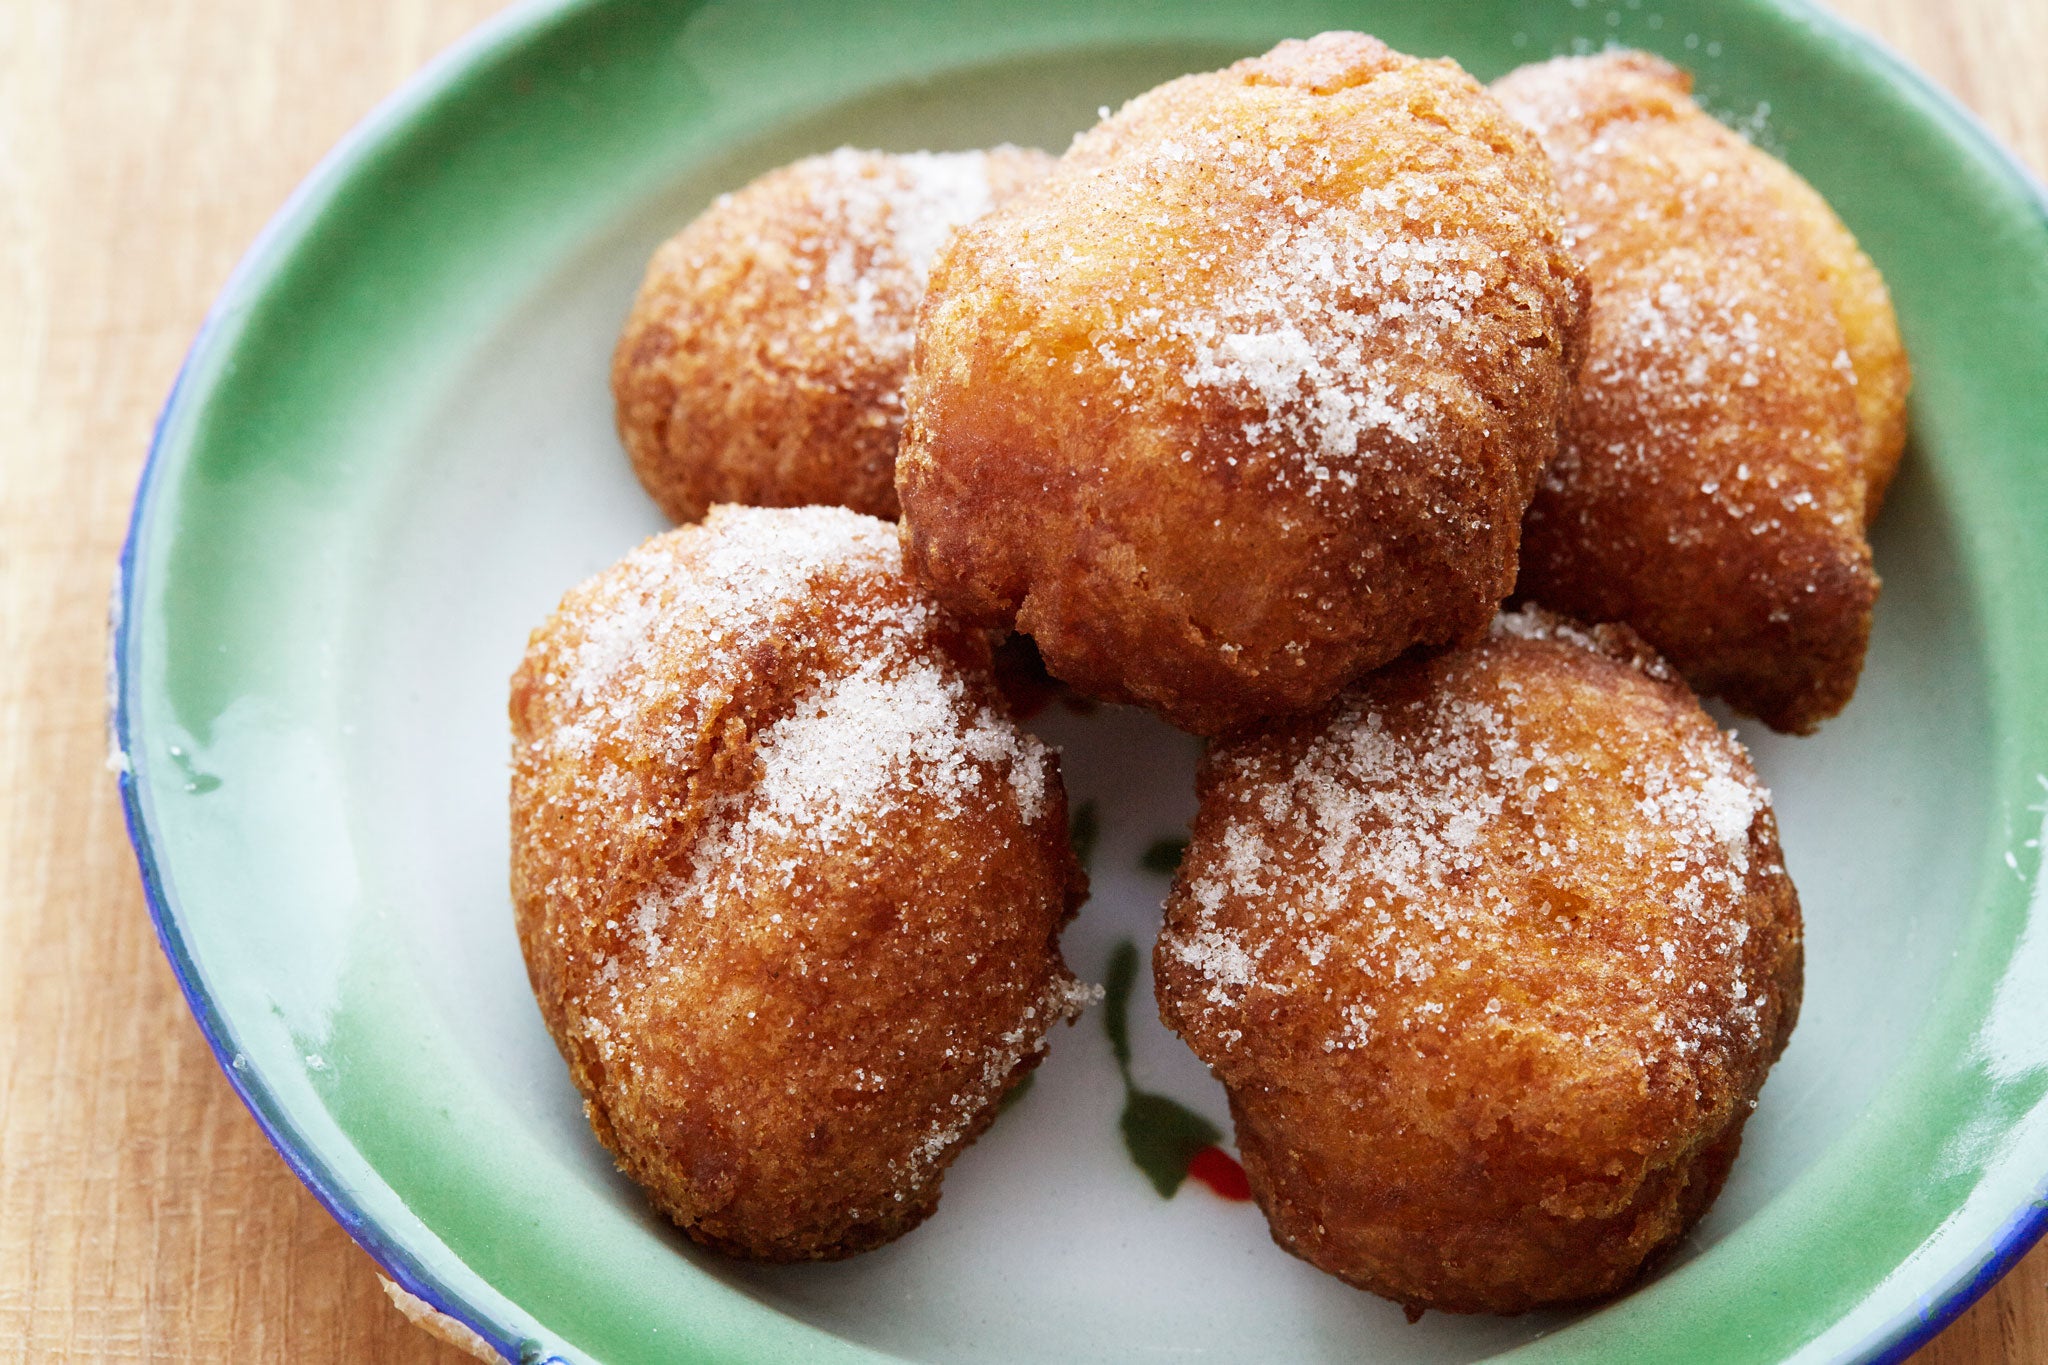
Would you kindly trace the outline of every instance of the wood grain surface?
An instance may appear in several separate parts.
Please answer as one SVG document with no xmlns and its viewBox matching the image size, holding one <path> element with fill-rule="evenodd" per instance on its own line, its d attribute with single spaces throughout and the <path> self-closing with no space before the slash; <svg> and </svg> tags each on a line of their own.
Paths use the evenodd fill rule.
<svg viewBox="0 0 2048 1365">
<path fill-rule="evenodd" d="M 494 7 L 488 0 L 0 0 L 0 1359 L 449 1362 L 466 1358 L 415 1329 L 385 1300 L 375 1269 L 286 1170 L 217 1071 L 153 938 L 103 753 L 103 616 L 118 547 L 153 419 L 206 306 L 260 226 L 325 150 L 379 98 Z M 1968 104 L 2037 171 L 2048 165 L 2048 105 L 2037 75 L 2048 62 L 2048 0 L 1840 0 L 1839 9 L 1877 31 Z M 1925 1365 L 2048 1361 L 2048 1247 L 2043 1247 L 1920 1356 Z"/>
</svg>

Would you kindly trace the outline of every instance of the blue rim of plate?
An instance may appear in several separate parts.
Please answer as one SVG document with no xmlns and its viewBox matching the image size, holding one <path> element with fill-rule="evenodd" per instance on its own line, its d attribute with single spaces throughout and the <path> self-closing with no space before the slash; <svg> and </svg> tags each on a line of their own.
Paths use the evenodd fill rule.
<svg viewBox="0 0 2048 1365">
<path fill-rule="evenodd" d="M 370 1217 L 250 1069 L 238 1068 L 230 1025 L 203 988 L 184 937 L 175 897 L 160 865 L 133 745 L 138 547 L 163 476 L 165 433 L 190 396 L 187 380 L 227 316 L 255 292 L 267 266 L 298 243 L 336 189 L 399 132 L 406 120 L 442 96 L 452 75 L 491 55 L 537 40 L 558 23 L 606 0 L 517 0 L 439 53 L 380 102 L 318 162 L 251 242 L 206 313 L 153 426 L 120 556 L 109 622 L 109 717 L 117 785 L 151 920 L 189 1009 L 221 1070 L 279 1156 L 343 1229 L 402 1290 L 475 1333 L 507 1360 L 526 1365 L 570 1365 L 559 1355 L 541 1355 L 536 1341 L 498 1322 L 435 1274 Z M 1901 1363 L 1947 1328 L 2015 1266 L 2048 1232 L 2048 1192 L 2025 1204 L 1951 1276 L 1941 1290 L 1896 1313 L 1840 1358 L 1879 1365 Z M 1747 0 L 1791 13 L 1862 48 L 1892 80 L 1917 92 L 1949 125 L 1949 132 L 1973 143 L 2026 193 L 2048 224 L 2048 187 L 2004 146 L 1978 116 L 1872 33 L 1808 0 Z"/>
</svg>

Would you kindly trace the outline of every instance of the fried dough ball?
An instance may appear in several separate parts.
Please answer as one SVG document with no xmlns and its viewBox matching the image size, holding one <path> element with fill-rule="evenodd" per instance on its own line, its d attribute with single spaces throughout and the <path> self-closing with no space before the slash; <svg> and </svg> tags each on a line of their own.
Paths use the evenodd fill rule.
<svg viewBox="0 0 2048 1365">
<path fill-rule="evenodd" d="M 978 621 L 1028 632 L 1054 675 L 1097 697 L 1148 704 L 1180 727 L 1212 735 L 1260 717 L 1321 706 L 1346 682 L 1413 646 L 1449 644 L 1481 632 L 1514 581 L 1520 517 L 1551 454 L 1580 337 L 1583 283 L 1564 242 L 1548 164 L 1534 140 L 1453 62 L 1410 59 L 1361 34 L 1330 33 L 1150 91 L 1080 138 L 1049 175 L 955 237 L 936 262 L 920 320 L 898 479 L 910 563 L 950 605 Z"/>
<path fill-rule="evenodd" d="M 1791 1032 L 1801 992 L 1801 919 L 1767 800 L 1742 749 L 1703 713 L 1690 691 L 1624 626 L 1582 629 L 1540 614 L 1508 614 L 1484 642 L 1426 661 L 1403 661 L 1346 693 L 1329 713 L 1215 747 L 1201 775 L 1202 802 L 1154 957 L 1160 1013 L 1226 1085 L 1248 1178 L 1279 1245 L 1346 1281 L 1420 1309 L 1509 1313 L 1618 1292 L 1704 1212 L 1719 1191 L 1767 1071 Z"/>
<path fill-rule="evenodd" d="M 721 198 L 655 254 L 615 350 L 612 373 L 618 429 L 642 484 L 671 519 L 696 522 L 718 501 L 773 506 L 842 505 L 894 521 L 898 513 L 892 470 L 903 420 L 901 389 L 911 358 L 913 326 L 933 255 L 955 226 L 977 217 L 1049 168 L 1052 159 L 1042 152 L 1006 146 L 983 152 L 896 155 L 845 149 L 780 168 Z"/>
<path fill-rule="evenodd" d="M 535 634 L 513 682 L 512 885 L 518 930 L 535 993 L 599 1137 L 656 1205 L 700 1244 L 767 1261 L 841 1257 L 899 1237 L 933 1210 L 945 1168 L 992 1120 L 1000 1097 L 1041 1058 L 1050 1026 L 1073 1016 L 1080 996 L 1056 943 L 1086 884 L 1070 849 L 1057 759 L 1007 717 L 991 680 L 985 635 L 951 620 L 902 571 L 894 527 L 841 509 L 717 509 L 702 524 L 661 535 L 574 591 Z"/>
<path fill-rule="evenodd" d="M 1697 109 L 1686 73 L 1646 53 L 1622 52 L 1525 66 L 1493 87 L 1506 105 L 1539 133 L 1557 166 L 1561 196 L 1593 288 L 1589 351 L 1574 393 L 1565 442 L 1525 520 L 1519 594 L 1583 619 L 1626 621 L 1668 657 L 1701 692 L 1719 695 L 1780 731 L 1806 732 L 1843 708 L 1857 685 L 1879 584 L 1864 534 L 1903 450 L 1909 369 L 1884 281 L 1822 199 L 1795 173 Z"/>
</svg>

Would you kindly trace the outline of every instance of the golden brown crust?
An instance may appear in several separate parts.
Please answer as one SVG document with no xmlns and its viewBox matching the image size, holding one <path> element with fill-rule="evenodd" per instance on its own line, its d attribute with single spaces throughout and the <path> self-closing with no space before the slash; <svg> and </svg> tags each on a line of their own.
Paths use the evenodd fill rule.
<svg viewBox="0 0 2048 1365">
<path fill-rule="evenodd" d="M 1076 995 L 1056 940 L 1086 885 L 1067 843 L 1065 801 L 1054 757 L 1011 722 L 989 676 L 986 637 L 950 619 L 903 574 L 893 527 L 837 509 L 717 509 L 704 524 L 665 534 L 570 594 L 534 638 L 513 683 L 512 883 L 517 925 L 537 998 L 600 1138 L 659 1208 L 702 1244 L 773 1261 L 842 1256 L 900 1236 L 932 1210 L 946 1165 L 992 1120 L 998 1099 L 1041 1056 L 1049 1026 L 1072 1013 Z"/>
<path fill-rule="evenodd" d="M 1100 697 L 1149 704 L 1179 726 L 1206 733 L 1322 704 L 1345 682 L 1414 645 L 1448 644 L 1480 632 L 1514 577 L 1520 512 L 1552 451 L 1580 329 L 1583 281 L 1564 247 L 1548 166 L 1531 138 L 1452 62 L 1409 59 L 1360 34 L 1324 34 L 1223 70 L 1166 83 L 1081 137 L 1048 177 L 958 235 L 938 259 L 920 322 L 898 478 L 909 561 L 957 611 L 1031 634 L 1054 675 Z"/>
<path fill-rule="evenodd" d="M 932 254 L 953 226 L 977 216 L 1047 170 L 1052 158 L 1035 150 L 1001 147 L 985 152 L 896 155 L 847 149 L 784 166 L 721 198 L 655 254 L 615 350 L 612 377 L 619 432 L 643 485 L 672 520 L 694 522 L 718 501 L 768 506 L 836 504 L 892 520 L 898 515 L 892 469 L 902 425 L 901 388 L 909 365 L 913 324 Z"/>
<path fill-rule="evenodd" d="M 1697 109 L 1683 72 L 1648 54 L 1624 52 L 1527 66 L 1494 84 L 1495 93 L 1543 138 L 1593 291 L 1589 347 L 1561 450 L 1526 517 L 1519 595 L 1586 619 L 1627 621 L 1664 652 L 1700 691 L 1719 695 L 1782 731 L 1808 731 L 1845 705 L 1857 684 L 1878 584 L 1864 533 L 1903 450 L 1908 369 L 1883 281 L 1824 201 L 1794 173 Z"/>
<path fill-rule="evenodd" d="M 1907 441 L 1907 400 L 1912 376 L 1888 290 L 1880 273 L 1827 203 L 1797 174 L 1775 158 L 1764 157 L 1758 171 L 1774 192 L 1826 282 L 1826 291 L 1842 331 L 1860 431 L 1852 449 L 1865 489 L 1863 521 L 1865 528 L 1876 518 Z"/>
<path fill-rule="evenodd" d="M 1503 617 L 1485 642 L 1426 661 L 1403 661 L 1346 693 L 1331 713 L 1214 747 L 1201 775 L 1202 803 L 1154 959 L 1160 1011 L 1228 1087 L 1247 1174 L 1280 1245 L 1354 1284 L 1419 1308 L 1508 1313 L 1620 1291 L 1712 1203 L 1769 1066 L 1788 1038 L 1801 996 L 1801 921 L 1768 803 L 1740 746 L 1720 732 L 1677 678 L 1625 627 L 1578 628 L 1534 612 Z"/>
</svg>

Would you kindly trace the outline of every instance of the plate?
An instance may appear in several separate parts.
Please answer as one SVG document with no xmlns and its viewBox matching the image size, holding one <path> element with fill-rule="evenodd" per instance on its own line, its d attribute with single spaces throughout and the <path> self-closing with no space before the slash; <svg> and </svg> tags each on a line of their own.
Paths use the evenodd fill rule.
<svg viewBox="0 0 2048 1365">
<path fill-rule="evenodd" d="M 2048 896 L 2039 851 L 2048 785 L 2048 221 L 2040 194 L 1958 109 L 1878 47 L 1814 9 L 1752 0 L 1692 4 L 1112 3 L 589 3 L 519 6 L 453 51 L 367 120 L 289 202 L 228 284 L 167 404 L 138 497 L 115 610 L 113 753 L 154 917 L 196 1015 L 232 1080 L 290 1164 L 398 1282 L 520 1361 L 785 1360 L 1746 1360 L 1898 1357 L 1939 1328 L 2028 1246 L 2048 1215 Z M 1657 49 L 1695 70 L 1704 103 L 1792 162 L 1834 203 L 1889 278 L 1917 370 L 1911 453 L 1874 538 L 1886 585 L 1860 696 L 1812 740 L 1750 733 L 1809 917 L 1807 1007 L 1720 1203 L 1652 1283 L 1597 1311 L 1502 1320 L 1431 1315 L 1418 1324 L 1276 1251 L 1255 1211 L 1190 1183 L 1163 1200 L 1118 1144 L 1122 1092 L 1098 1011 L 1058 1037 L 1034 1087 L 952 1171 L 938 1215 L 895 1246 L 837 1266 L 752 1268 L 700 1254 L 650 1213 L 593 1141 L 526 988 L 505 892 L 506 681 L 532 628 L 566 589 L 660 527 L 610 432 L 607 351 L 650 248 L 716 194 L 793 157 L 846 143 L 899 149 L 1066 143 L 1098 110 L 1167 78 L 1329 27 L 1358 27 L 1491 78 L 1520 62 L 1615 41 Z M 1149 944 L 1165 884 L 1143 855 L 1187 818 L 1194 744 L 1132 711 L 1044 719 L 1097 823 L 1095 898 L 1066 937 L 1076 970 L 1099 980 L 1117 943 Z M 1220 1091 L 1142 1004 L 1135 1010 L 1135 1080 L 1221 1122 Z"/>
</svg>

